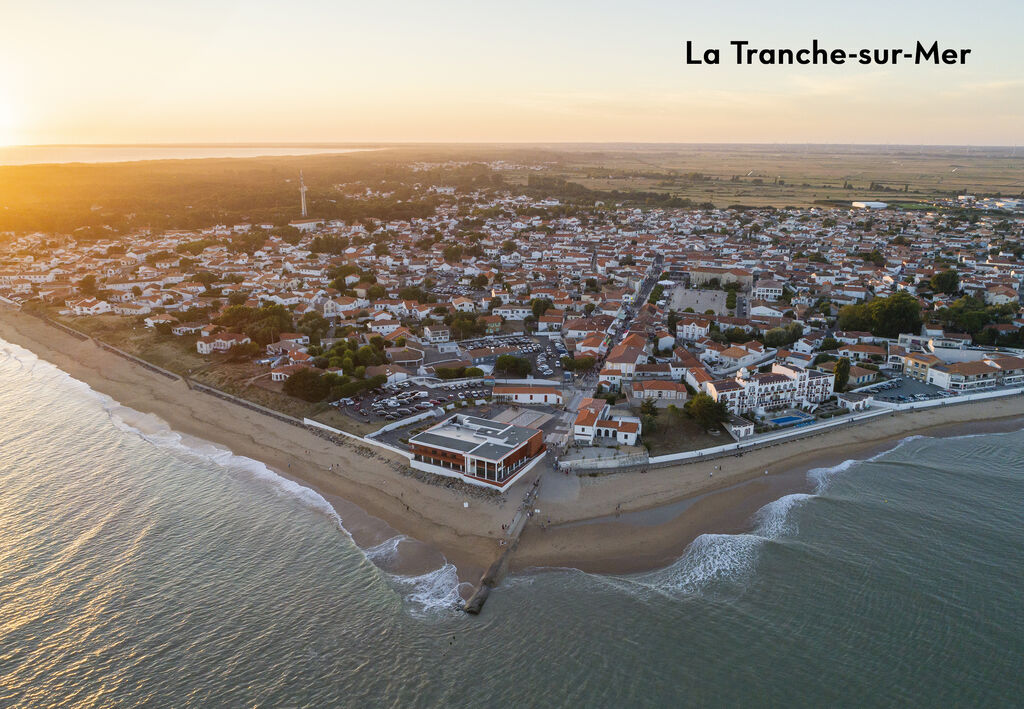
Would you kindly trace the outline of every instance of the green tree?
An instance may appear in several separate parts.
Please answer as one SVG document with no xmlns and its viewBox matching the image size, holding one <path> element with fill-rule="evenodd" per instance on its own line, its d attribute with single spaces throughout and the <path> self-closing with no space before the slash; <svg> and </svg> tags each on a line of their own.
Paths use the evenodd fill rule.
<svg viewBox="0 0 1024 709">
<path fill-rule="evenodd" d="M 528 359 L 508 354 L 498 356 L 495 365 L 495 371 L 505 374 L 511 374 L 519 376 L 528 376 L 532 371 L 532 365 Z"/>
<path fill-rule="evenodd" d="M 659 412 L 655 402 L 652 398 L 646 398 L 641 402 L 640 409 L 641 416 L 657 417 Z"/>
<path fill-rule="evenodd" d="M 959 276 L 956 270 L 948 269 L 939 273 L 933 275 L 930 280 L 930 284 L 933 290 L 949 295 L 956 294 L 959 290 Z"/>
<path fill-rule="evenodd" d="M 886 298 L 879 298 L 871 301 L 868 306 L 871 317 L 871 332 L 879 337 L 895 338 L 902 333 L 916 333 L 920 332 L 922 321 L 919 301 L 910 294 L 902 291 Z"/>
<path fill-rule="evenodd" d="M 312 402 L 321 401 L 327 396 L 330 390 L 330 384 L 322 375 L 321 371 L 311 368 L 304 368 L 295 372 L 284 382 L 283 389 L 286 394 Z"/>
<path fill-rule="evenodd" d="M 531 306 L 532 312 L 535 318 L 539 318 L 549 309 L 554 306 L 550 298 L 539 298 L 531 300 Z"/>
<path fill-rule="evenodd" d="M 836 362 L 835 369 L 835 390 L 839 392 L 843 391 L 848 384 L 850 371 L 850 360 L 846 357 L 842 357 Z"/>
<path fill-rule="evenodd" d="M 728 419 L 729 413 L 724 402 L 716 402 L 712 397 L 705 393 L 699 393 L 686 402 L 684 409 L 704 430 L 710 430 Z"/>
</svg>

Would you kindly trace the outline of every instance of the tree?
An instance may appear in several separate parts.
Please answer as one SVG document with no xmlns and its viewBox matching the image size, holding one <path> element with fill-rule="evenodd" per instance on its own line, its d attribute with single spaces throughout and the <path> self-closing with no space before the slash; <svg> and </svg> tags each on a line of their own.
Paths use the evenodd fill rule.
<svg viewBox="0 0 1024 709">
<path fill-rule="evenodd" d="M 895 338 L 902 333 L 919 333 L 923 322 L 920 310 L 920 304 L 911 294 L 904 292 L 899 292 L 887 298 L 875 299 L 868 304 L 872 323 L 871 332 L 879 337 Z"/>
<path fill-rule="evenodd" d="M 443 252 L 444 260 L 449 263 L 458 263 L 462 261 L 463 254 L 463 250 L 461 246 L 457 244 L 453 244 L 446 247 Z"/>
<path fill-rule="evenodd" d="M 507 354 L 498 356 L 495 365 L 495 371 L 507 374 L 513 374 L 521 376 L 529 375 L 532 371 L 532 365 L 528 359 L 514 356 L 514 355 Z"/>
<path fill-rule="evenodd" d="M 641 416 L 657 417 L 659 412 L 655 402 L 652 398 L 646 398 L 641 402 L 640 409 Z"/>
<path fill-rule="evenodd" d="M 957 271 L 952 269 L 948 269 L 932 276 L 930 280 L 930 284 L 933 290 L 949 295 L 956 294 L 959 290 L 959 277 Z"/>
<path fill-rule="evenodd" d="M 299 319 L 297 327 L 298 331 L 309 336 L 311 344 L 319 345 L 320 341 L 326 334 L 330 326 L 329 322 L 325 318 L 315 311 L 311 311 L 306 313 Z"/>
<path fill-rule="evenodd" d="M 88 275 L 77 281 L 77 286 L 83 294 L 90 295 L 95 295 L 97 291 L 96 277 L 93 275 Z"/>
<path fill-rule="evenodd" d="M 587 356 L 574 359 L 568 356 L 562 356 L 561 362 L 564 369 L 577 372 L 589 370 L 593 367 L 596 360 L 591 356 Z"/>
<path fill-rule="evenodd" d="M 247 342 L 249 343 L 236 344 L 229 348 L 227 355 L 227 360 L 233 362 L 238 362 L 250 360 L 262 352 L 262 348 L 255 342 Z"/>
<path fill-rule="evenodd" d="M 729 413 L 724 402 L 716 402 L 712 397 L 705 393 L 699 393 L 686 402 L 684 409 L 703 429 L 709 430 L 728 419 Z"/>
<path fill-rule="evenodd" d="M 242 305 L 231 305 L 216 322 L 228 328 L 238 330 L 249 336 L 252 340 L 262 345 L 270 344 L 278 340 L 281 332 L 286 332 L 292 330 L 292 315 L 286 308 L 276 303 L 258 308 L 249 308 Z"/>
<path fill-rule="evenodd" d="M 532 312 L 535 318 L 539 318 L 549 309 L 554 306 L 550 298 L 539 298 L 531 300 L 531 306 Z"/>
<path fill-rule="evenodd" d="M 848 384 L 850 371 L 850 360 L 846 357 L 842 357 L 836 362 L 835 369 L 835 391 L 839 392 L 844 390 Z"/>
<path fill-rule="evenodd" d="M 323 400 L 328 394 L 330 390 L 330 385 L 318 370 L 310 368 L 303 368 L 293 373 L 284 383 L 283 389 L 286 394 L 312 402 Z"/>
<path fill-rule="evenodd" d="M 866 304 L 845 305 L 840 309 L 837 326 L 841 331 L 868 331 L 872 328 L 871 314 Z"/>
</svg>

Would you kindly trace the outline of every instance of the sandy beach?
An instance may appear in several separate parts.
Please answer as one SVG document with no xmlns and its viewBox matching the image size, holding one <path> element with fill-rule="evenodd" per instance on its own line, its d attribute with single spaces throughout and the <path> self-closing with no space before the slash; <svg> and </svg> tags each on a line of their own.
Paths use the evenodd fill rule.
<svg viewBox="0 0 1024 709">
<path fill-rule="evenodd" d="M 763 505 L 788 493 L 810 491 L 806 471 L 868 457 L 913 434 L 942 436 L 1019 429 L 1024 415 L 1024 396 L 1013 397 L 879 417 L 870 421 L 726 458 L 638 472 L 579 478 L 552 472 L 545 461 L 537 514 L 526 529 L 512 562 L 512 570 L 546 566 L 573 567 L 592 572 L 624 573 L 664 566 L 679 557 L 694 538 L 703 533 L 736 533 L 750 528 L 752 514 Z M 309 431 L 187 387 L 183 381 L 173 381 L 104 350 L 91 341 L 81 341 L 31 316 L 0 308 L 0 338 L 23 347 L 127 407 L 157 416 L 178 432 L 214 442 L 315 489 L 336 508 L 356 542 L 365 549 L 400 533 L 412 538 L 403 545 L 400 573 L 416 573 L 435 567 L 441 554 L 459 568 L 460 579 L 475 581 L 501 550 L 498 541 L 532 478 L 518 482 L 504 497 L 482 500 L 439 485 L 425 483 L 401 472 L 404 458 L 379 449 L 372 459 L 359 454 L 352 446 L 340 446 Z"/>
</svg>

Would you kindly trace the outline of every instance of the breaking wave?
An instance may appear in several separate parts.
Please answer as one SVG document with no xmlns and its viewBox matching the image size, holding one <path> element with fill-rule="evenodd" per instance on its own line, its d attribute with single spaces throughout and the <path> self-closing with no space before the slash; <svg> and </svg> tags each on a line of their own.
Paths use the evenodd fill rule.
<svg viewBox="0 0 1024 709">
<path fill-rule="evenodd" d="M 447 561 L 440 567 L 423 575 L 410 577 L 387 573 L 379 567 L 398 552 L 398 546 L 409 537 L 398 535 L 365 550 L 355 544 L 334 507 L 316 491 L 279 474 L 260 461 L 235 454 L 229 449 L 205 440 L 177 432 L 161 418 L 122 405 L 111 397 L 96 390 L 25 348 L 0 339 L 0 359 L 16 362 L 20 370 L 35 377 L 49 378 L 99 403 L 114 427 L 124 433 L 136 436 L 157 447 L 174 451 L 236 471 L 243 471 L 281 495 L 295 499 L 309 509 L 330 519 L 380 572 L 383 579 L 417 608 L 427 610 L 457 608 L 461 603 L 460 586 L 455 566 Z"/>
<path fill-rule="evenodd" d="M 446 561 L 443 566 L 421 575 L 412 577 L 395 575 L 388 575 L 394 585 L 400 589 L 406 601 L 413 606 L 415 610 L 425 613 L 456 610 L 462 607 L 461 587 L 455 565 Z"/>
</svg>

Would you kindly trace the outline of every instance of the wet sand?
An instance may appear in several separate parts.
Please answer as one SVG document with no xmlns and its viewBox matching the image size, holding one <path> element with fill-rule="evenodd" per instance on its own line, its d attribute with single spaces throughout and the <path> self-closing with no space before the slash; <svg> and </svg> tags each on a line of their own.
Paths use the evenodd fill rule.
<svg viewBox="0 0 1024 709">
<path fill-rule="evenodd" d="M 132 363 L 87 341 L 79 340 L 31 316 L 0 308 L 0 337 L 29 350 L 125 406 L 160 417 L 175 430 L 225 446 L 237 454 L 259 460 L 278 473 L 312 487 L 336 508 L 357 545 L 368 549 L 400 534 L 408 537 L 387 569 L 410 576 L 436 568 L 444 558 L 458 566 L 460 579 L 475 581 L 500 552 L 501 526 L 510 522 L 535 473 L 516 483 L 505 495 L 482 499 L 402 474 L 407 459 L 376 447 L 371 458 L 301 428 L 198 391 Z M 532 519 L 512 560 L 512 570 L 543 566 L 574 567 L 593 572 L 622 573 L 661 567 L 677 559 L 690 541 L 701 533 L 737 533 L 751 528 L 751 516 L 762 506 L 788 493 L 810 491 L 806 470 L 831 466 L 851 458 L 866 458 L 912 434 L 943 435 L 1019 428 L 1024 411 L 1024 397 L 1017 396 L 888 416 L 721 459 L 634 472 L 564 480 L 543 460 L 536 472 L 545 476 L 537 506 L 542 512 Z"/>
</svg>

